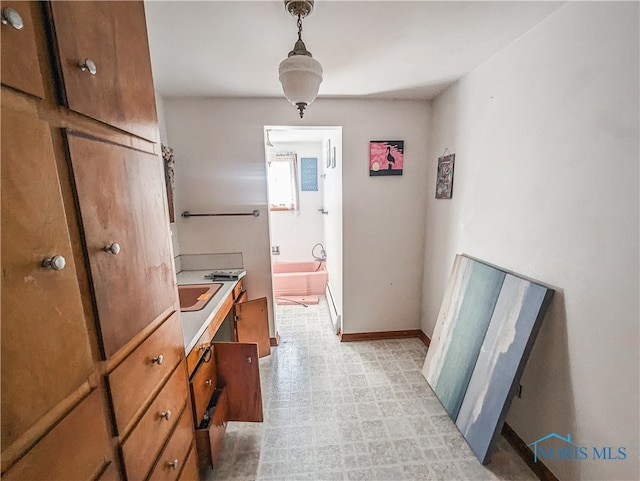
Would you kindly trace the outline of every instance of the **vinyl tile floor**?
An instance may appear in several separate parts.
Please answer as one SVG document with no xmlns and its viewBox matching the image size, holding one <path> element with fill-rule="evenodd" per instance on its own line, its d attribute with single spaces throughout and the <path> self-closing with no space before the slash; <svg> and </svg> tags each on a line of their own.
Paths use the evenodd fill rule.
<svg viewBox="0 0 640 481">
<path fill-rule="evenodd" d="M 319 305 L 298 305 L 276 306 L 276 322 L 281 338 L 280 345 L 272 349 L 272 355 L 260 360 L 264 423 L 229 423 L 223 449 L 216 467 L 201 469 L 200 476 L 205 481 L 292 480 L 362 480 L 366 481 L 423 480 L 457 481 L 462 480 L 538 480 L 507 442 L 502 437 L 490 464 L 482 467 L 420 373 L 427 349 L 419 339 L 412 339 L 341 343 L 334 333 L 325 298 L 321 296 Z"/>
</svg>

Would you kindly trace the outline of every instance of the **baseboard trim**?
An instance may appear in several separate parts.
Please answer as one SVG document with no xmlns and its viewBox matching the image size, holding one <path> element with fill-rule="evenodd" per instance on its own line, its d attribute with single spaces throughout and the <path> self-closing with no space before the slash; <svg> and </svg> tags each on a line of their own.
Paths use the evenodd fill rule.
<svg viewBox="0 0 640 481">
<path fill-rule="evenodd" d="M 276 331 L 275 337 L 270 337 L 270 346 L 274 347 L 279 345 L 280 339 L 279 333 Z"/>
<path fill-rule="evenodd" d="M 542 481 L 559 481 L 557 477 L 539 460 L 534 463 L 534 455 L 531 449 L 527 445 L 509 425 L 505 422 L 502 429 L 502 435 L 513 448 L 516 452 L 526 463 L 535 475 Z"/>
<path fill-rule="evenodd" d="M 418 337 L 423 343 L 426 347 L 429 347 L 430 345 L 431 340 L 430 339 L 422 330 L 419 330 Z"/>
<path fill-rule="evenodd" d="M 349 342 L 371 340 L 383 340 L 405 338 L 409 338 L 420 337 L 421 330 L 399 330 L 397 331 L 364 332 L 362 333 L 340 333 L 340 340 L 343 342 Z"/>
</svg>

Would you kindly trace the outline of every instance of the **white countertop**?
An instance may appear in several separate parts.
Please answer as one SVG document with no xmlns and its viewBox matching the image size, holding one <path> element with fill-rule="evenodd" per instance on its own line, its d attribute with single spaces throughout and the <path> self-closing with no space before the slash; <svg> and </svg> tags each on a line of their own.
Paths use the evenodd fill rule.
<svg viewBox="0 0 640 481">
<path fill-rule="evenodd" d="M 186 355 L 190 352 L 217 312 L 220 308 L 224 300 L 232 291 L 238 281 L 214 281 L 210 279 L 206 279 L 203 275 L 211 274 L 212 270 L 200 270 L 196 271 L 182 271 L 177 274 L 177 285 L 219 283 L 223 285 L 201 311 L 180 312 L 183 328 L 183 335 Z"/>
</svg>

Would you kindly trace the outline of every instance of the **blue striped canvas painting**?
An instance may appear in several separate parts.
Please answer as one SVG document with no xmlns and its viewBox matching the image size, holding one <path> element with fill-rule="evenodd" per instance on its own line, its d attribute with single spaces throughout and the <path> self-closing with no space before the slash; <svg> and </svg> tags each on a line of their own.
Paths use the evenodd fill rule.
<svg viewBox="0 0 640 481">
<path fill-rule="evenodd" d="M 498 297 L 506 273 L 464 256 L 457 256 L 455 262 L 451 278 L 439 316 L 436 329 L 423 368 L 423 373 L 437 396 L 451 418 L 455 420 L 459 410 Z"/>
<path fill-rule="evenodd" d="M 510 405 L 546 308 L 552 298 L 553 290 L 507 273 L 498 299 L 458 415 L 455 423 L 480 461 L 484 464 L 488 462 L 499 436 Z"/>
</svg>

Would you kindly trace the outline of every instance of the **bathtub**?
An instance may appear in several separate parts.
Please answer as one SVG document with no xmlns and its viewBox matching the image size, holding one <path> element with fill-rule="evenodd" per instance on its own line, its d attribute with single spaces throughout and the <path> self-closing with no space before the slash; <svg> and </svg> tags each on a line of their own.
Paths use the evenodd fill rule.
<svg viewBox="0 0 640 481">
<path fill-rule="evenodd" d="M 293 296 L 324 295 L 327 282 L 328 276 L 324 262 L 310 261 L 312 262 L 273 262 L 273 287 L 275 296 Z"/>
</svg>

